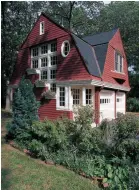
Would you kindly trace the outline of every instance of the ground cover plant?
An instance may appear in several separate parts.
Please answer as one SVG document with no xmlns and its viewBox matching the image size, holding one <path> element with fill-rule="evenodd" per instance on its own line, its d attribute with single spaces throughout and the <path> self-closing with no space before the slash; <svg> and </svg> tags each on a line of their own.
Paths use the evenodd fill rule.
<svg viewBox="0 0 139 190">
<path fill-rule="evenodd" d="M 91 115 L 93 119 L 96 115 L 91 106 L 80 106 L 77 111 L 76 116 L 74 121 L 64 118 L 55 121 L 51 121 L 47 119 L 43 121 L 39 121 L 36 117 L 26 117 L 27 109 L 24 112 L 19 109 L 20 101 L 22 102 L 22 108 L 27 99 L 23 99 L 24 94 L 20 93 L 22 89 L 27 90 L 24 87 L 26 83 L 24 78 L 15 94 L 14 98 L 18 97 L 18 107 L 16 99 L 14 100 L 13 111 L 13 121 L 7 125 L 9 133 L 18 145 L 20 148 L 28 150 L 33 157 L 42 159 L 44 161 L 62 165 L 84 176 L 94 179 L 99 179 L 101 182 L 101 187 L 105 186 L 109 189 L 113 190 L 139 189 L 138 184 L 133 179 L 138 177 L 139 148 L 139 141 L 137 137 L 139 133 L 139 117 L 132 115 L 121 115 L 120 113 L 116 120 L 110 121 L 104 120 L 99 127 L 92 128 L 91 125 L 92 122 Z M 19 123 L 16 116 L 20 113 L 25 121 L 23 126 L 21 121 Z M 35 105 L 34 109 L 36 114 L 37 107 Z M 33 90 L 29 92 L 33 94 Z M 34 99 L 34 104 L 36 104 Z"/>
</svg>

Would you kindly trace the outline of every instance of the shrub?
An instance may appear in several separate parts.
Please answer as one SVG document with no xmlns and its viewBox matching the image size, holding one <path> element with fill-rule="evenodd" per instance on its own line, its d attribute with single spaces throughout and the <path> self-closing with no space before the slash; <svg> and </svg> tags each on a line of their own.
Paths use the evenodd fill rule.
<svg viewBox="0 0 139 190">
<path fill-rule="evenodd" d="M 13 104 L 12 108 L 13 110 L 12 119 L 12 123 L 7 126 L 9 134 L 20 141 L 31 138 L 30 137 L 30 135 L 28 131 L 31 125 L 32 125 L 32 121 L 37 120 L 38 120 L 38 107 L 39 105 L 37 101 L 33 92 L 33 86 L 30 81 L 31 80 L 28 80 L 23 77 L 19 84 L 19 86 L 15 91 L 13 100 Z"/>
<path fill-rule="evenodd" d="M 139 112 L 139 99 L 138 99 L 134 97 L 135 98 L 128 98 L 127 101 L 127 111 L 132 112 Z"/>
</svg>

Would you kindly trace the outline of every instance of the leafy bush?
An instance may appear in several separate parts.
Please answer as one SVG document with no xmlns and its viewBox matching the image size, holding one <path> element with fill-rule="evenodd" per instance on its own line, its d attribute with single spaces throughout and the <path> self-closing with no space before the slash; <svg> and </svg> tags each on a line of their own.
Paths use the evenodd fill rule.
<svg viewBox="0 0 139 190">
<path fill-rule="evenodd" d="M 132 190 L 138 190 L 139 188 L 139 164 L 136 164 L 138 165 L 133 165 L 135 166 L 131 167 L 129 171 L 129 175 L 128 188 Z"/>
<path fill-rule="evenodd" d="M 127 111 L 132 112 L 139 112 L 139 99 L 138 99 L 134 97 L 135 98 L 128 98 L 127 101 Z"/>
</svg>

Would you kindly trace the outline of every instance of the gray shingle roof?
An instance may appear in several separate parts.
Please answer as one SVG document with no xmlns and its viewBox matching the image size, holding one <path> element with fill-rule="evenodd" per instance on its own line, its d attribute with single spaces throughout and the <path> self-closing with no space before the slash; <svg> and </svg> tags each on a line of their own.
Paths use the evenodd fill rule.
<svg viewBox="0 0 139 190">
<path fill-rule="evenodd" d="M 107 52 L 108 44 L 107 42 L 106 44 L 102 44 L 95 46 L 94 47 L 95 53 L 97 58 L 101 73 L 103 73 L 104 66 Z"/>
<path fill-rule="evenodd" d="M 117 31 L 119 29 L 115 29 L 113 30 L 108 32 L 104 32 L 94 35 L 85 36 L 83 39 L 84 40 L 88 43 L 94 46 L 97 45 L 107 43 L 109 42 Z"/>
<path fill-rule="evenodd" d="M 95 56 L 95 52 L 93 47 L 78 37 L 72 33 L 73 34 L 71 34 L 73 38 L 80 53 L 84 61 L 89 73 L 92 75 L 99 77 L 101 77 L 100 69 L 97 63 Z"/>
</svg>

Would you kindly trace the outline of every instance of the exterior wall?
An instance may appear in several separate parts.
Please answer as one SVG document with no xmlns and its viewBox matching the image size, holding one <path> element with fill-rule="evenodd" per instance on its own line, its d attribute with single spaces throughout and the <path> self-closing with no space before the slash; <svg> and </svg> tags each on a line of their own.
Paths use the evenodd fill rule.
<svg viewBox="0 0 139 190">
<path fill-rule="evenodd" d="M 56 110 L 56 99 L 53 99 L 49 101 L 44 101 L 44 104 L 41 105 L 38 112 L 40 120 L 45 120 L 43 119 L 47 118 L 51 120 L 57 119 L 63 116 L 67 116 L 69 119 L 73 119 L 73 115 L 72 111 L 68 111 Z"/>
<path fill-rule="evenodd" d="M 95 123 L 98 124 L 99 124 L 100 120 L 99 111 L 100 113 L 100 89 L 101 91 L 100 87 L 95 87 L 95 112 L 96 116 Z"/>
<path fill-rule="evenodd" d="M 111 40 L 110 41 L 108 47 L 108 49 L 105 62 L 104 71 L 102 77 L 102 78 L 105 82 L 109 82 L 115 84 L 119 84 L 115 79 L 115 78 L 120 79 L 122 79 L 126 81 L 120 86 L 131 87 L 129 86 L 128 73 L 128 69 L 126 57 L 123 46 L 119 30 L 118 30 Z M 123 67 L 124 73 L 119 73 L 115 71 L 115 50 L 118 50 L 120 52 L 124 59 L 123 60 Z"/>
</svg>

